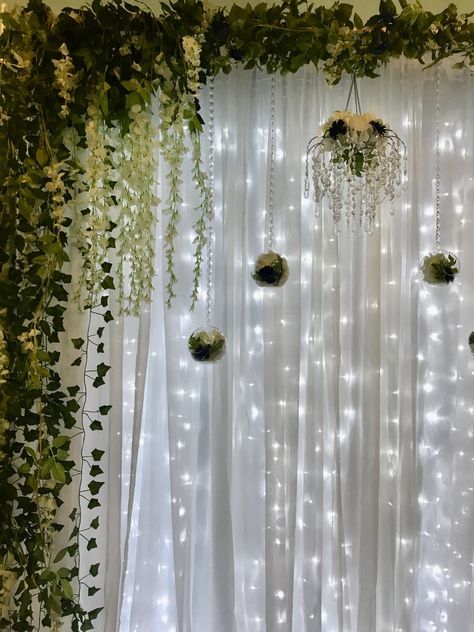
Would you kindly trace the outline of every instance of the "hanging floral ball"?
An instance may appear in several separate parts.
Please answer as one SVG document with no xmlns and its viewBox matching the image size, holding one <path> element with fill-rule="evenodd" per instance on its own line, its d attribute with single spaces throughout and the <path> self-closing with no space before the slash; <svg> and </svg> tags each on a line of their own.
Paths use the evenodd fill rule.
<svg viewBox="0 0 474 632">
<path fill-rule="evenodd" d="M 275 252 L 271 251 L 260 255 L 256 261 L 252 273 L 252 277 L 258 286 L 263 287 L 281 287 L 287 280 L 289 276 L 289 268 L 286 258 Z"/>
<path fill-rule="evenodd" d="M 430 284 L 448 284 L 454 281 L 455 277 L 459 271 L 459 263 L 457 257 L 451 253 L 436 252 L 438 253 L 431 253 L 424 258 L 421 265 L 421 269 L 424 281 Z"/>
<path fill-rule="evenodd" d="M 220 360 L 226 352 L 226 340 L 224 335 L 216 326 L 196 329 L 190 336 L 188 340 L 188 348 L 194 360 L 198 362 L 214 363 Z"/>
<path fill-rule="evenodd" d="M 474 353 L 474 331 L 470 333 L 469 340 L 469 346 L 472 352 Z"/>
</svg>

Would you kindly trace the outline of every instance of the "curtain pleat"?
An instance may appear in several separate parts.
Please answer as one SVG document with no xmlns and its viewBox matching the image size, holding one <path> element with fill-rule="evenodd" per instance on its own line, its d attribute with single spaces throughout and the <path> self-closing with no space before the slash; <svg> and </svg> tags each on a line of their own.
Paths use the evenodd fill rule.
<svg viewBox="0 0 474 632">
<path fill-rule="evenodd" d="M 212 323 L 226 333 L 227 354 L 217 365 L 199 365 L 187 353 L 187 339 L 194 329 L 206 325 L 205 278 L 196 312 L 189 312 L 193 259 L 193 226 L 199 211 L 188 155 L 184 163 L 182 218 L 176 245 L 177 295 L 172 309 L 163 308 L 166 280 L 163 245 L 167 216 L 160 217 L 157 230 L 155 291 L 152 305 L 139 321 L 128 317 L 112 337 L 112 358 L 122 357 L 122 369 L 111 368 L 114 403 L 124 402 L 117 421 L 122 447 L 121 479 L 109 472 L 109 520 L 121 520 L 121 534 L 107 554 L 123 561 L 122 590 L 116 580 L 108 589 L 107 603 L 121 602 L 119 632 L 473 632 L 473 559 L 474 361 L 467 342 L 474 325 L 474 291 L 473 78 L 443 63 L 440 70 L 441 204 L 441 247 L 458 254 L 462 272 L 451 286 L 435 287 L 424 284 L 418 268 L 424 255 L 435 249 L 435 184 L 436 92 L 435 69 L 423 71 L 416 62 L 390 63 L 377 80 L 360 80 L 361 107 L 382 117 L 402 137 L 408 148 L 408 190 L 397 202 L 394 216 L 383 203 L 374 236 L 346 228 L 336 237 L 328 205 L 316 217 L 312 201 L 303 197 L 305 145 L 332 111 L 345 107 L 350 78 L 331 88 L 317 72 L 307 67 L 293 76 L 276 77 L 275 250 L 287 257 L 291 275 L 283 288 L 258 288 L 249 274 L 254 260 L 264 251 L 270 163 L 271 77 L 262 72 L 238 70 L 215 79 L 215 207 Z M 166 164 L 159 169 L 160 199 L 167 200 Z M 201 97 L 203 119 L 207 120 L 210 97 L 204 88 Z M 208 136 L 204 128 L 203 161 L 207 160 Z"/>
</svg>

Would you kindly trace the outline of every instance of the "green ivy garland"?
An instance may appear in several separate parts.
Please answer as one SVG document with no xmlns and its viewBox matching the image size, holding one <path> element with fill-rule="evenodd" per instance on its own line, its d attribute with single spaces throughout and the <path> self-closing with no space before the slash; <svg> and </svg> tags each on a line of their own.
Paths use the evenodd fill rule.
<svg viewBox="0 0 474 632">
<path fill-rule="evenodd" d="M 426 11 L 416 2 L 381 0 L 379 13 L 364 23 L 349 4 L 336 2 L 330 9 L 295 0 L 286 0 L 281 4 L 209 9 L 199 0 L 179 0 L 163 7 L 160 16 L 119 0 L 104 4 L 97 0 L 79 10 L 68 8 L 56 15 L 40 0 L 31 0 L 25 8 L 1 15 L 0 32 L 0 498 L 2 505 L 0 536 L 0 628 L 22 632 L 44 629 L 57 630 L 66 620 L 70 630 L 91 630 L 100 609 L 84 610 L 84 590 L 90 597 L 100 589 L 92 584 L 100 569 L 93 563 L 85 577 L 78 578 L 79 538 L 86 538 L 89 551 L 98 545 L 92 533 L 99 527 L 98 515 L 102 451 L 83 454 L 84 430 L 100 431 L 111 406 L 88 410 L 87 389 L 103 386 L 109 367 L 98 359 L 104 351 L 104 326 L 113 319 L 107 294 L 114 289 L 114 279 L 124 279 L 123 262 L 132 265 L 133 286 L 130 297 L 119 287 L 118 304 L 124 313 L 138 313 L 142 301 L 151 298 L 153 244 L 148 241 L 142 278 L 135 233 L 154 230 L 153 154 L 145 148 L 146 164 L 137 177 L 122 165 L 135 149 L 134 136 L 151 127 L 150 106 L 154 95 L 159 95 L 160 151 L 169 164 L 165 255 L 169 305 L 175 292 L 174 243 L 179 230 L 181 162 L 190 147 L 196 185 L 203 204 L 195 225 L 195 260 L 192 303 L 196 304 L 212 198 L 202 166 L 198 85 L 221 72 L 228 73 L 237 65 L 281 73 L 295 72 L 308 62 L 323 71 L 329 83 L 338 83 L 343 73 L 374 78 L 387 61 L 404 56 L 429 65 L 451 56 L 456 68 L 474 67 L 474 26 L 469 15 L 459 15 L 453 3 L 437 14 Z M 73 364 L 78 370 L 78 383 L 65 387 L 61 375 L 61 350 L 65 348 L 64 315 L 74 293 L 68 268 L 71 247 L 81 254 L 85 266 L 77 296 L 88 313 L 86 338 L 75 338 L 70 342 L 79 353 Z M 75 509 L 63 519 L 60 508 L 78 477 L 78 498 Z M 84 498 L 93 517 L 86 521 L 80 513 Z M 107 260 L 118 239 L 115 270 Z M 80 463 L 71 457 L 79 441 Z M 130 203 L 120 208 L 119 195 Z M 105 325 L 91 327 L 100 318 Z"/>
</svg>

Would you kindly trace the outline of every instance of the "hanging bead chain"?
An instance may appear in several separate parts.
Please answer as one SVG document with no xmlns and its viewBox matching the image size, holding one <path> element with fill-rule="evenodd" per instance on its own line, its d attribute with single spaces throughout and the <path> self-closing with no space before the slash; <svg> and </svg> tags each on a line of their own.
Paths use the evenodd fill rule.
<svg viewBox="0 0 474 632">
<path fill-rule="evenodd" d="M 273 246 L 274 232 L 274 192 L 275 170 L 275 147 L 276 143 L 275 134 L 275 91 L 276 83 L 275 74 L 273 74 L 271 80 L 271 117 L 270 126 L 270 173 L 269 182 L 268 205 L 267 215 L 268 227 L 268 250 L 272 250 Z"/>
<path fill-rule="evenodd" d="M 209 219 L 207 239 L 207 278 L 206 301 L 207 320 L 210 324 L 212 313 L 213 268 L 213 230 L 214 208 L 214 184 L 215 180 L 214 173 L 215 141 L 214 110 L 214 78 L 210 76 L 209 83 L 209 107 L 208 130 L 208 180 L 211 215 Z"/>
<path fill-rule="evenodd" d="M 436 244 L 439 250 L 441 242 L 441 223 L 440 200 L 440 119 L 440 76 L 439 67 L 436 66 L 435 76 L 436 90 L 436 131 L 435 168 L 435 202 L 436 224 Z"/>
</svg>

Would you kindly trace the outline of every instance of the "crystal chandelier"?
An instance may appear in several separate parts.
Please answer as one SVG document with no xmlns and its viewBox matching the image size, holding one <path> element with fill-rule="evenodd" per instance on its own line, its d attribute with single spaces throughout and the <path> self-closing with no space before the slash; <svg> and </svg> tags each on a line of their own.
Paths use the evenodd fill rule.
<svg viewBox="0 0 474 632">
<path fill-rule="evenodd" d="M 321 127 L 322 134 L 311 139 L 307 145 L 304 194 L 307 199 L 310 194 L 310 157 L 316 215 L 319 214 L 322 200 L 326 196 L 332 213 L 335 233 L 341 232 L 344 217 L 348 226 L 355 230 L 361 225 L 369 234 L 374 232 L 378 207 L 387 197 L 391 204 L 391 212 L 394 212 L 394 201 L 406 184 L 406 146 L 396 133 L 378 115 L 368 112 L 362 113 L 356 79 L 354 75 L 344 111 L 335 111 Z M 347 110 L 353 93 L 355 102 L 355 113 Z"/>
</svg>

